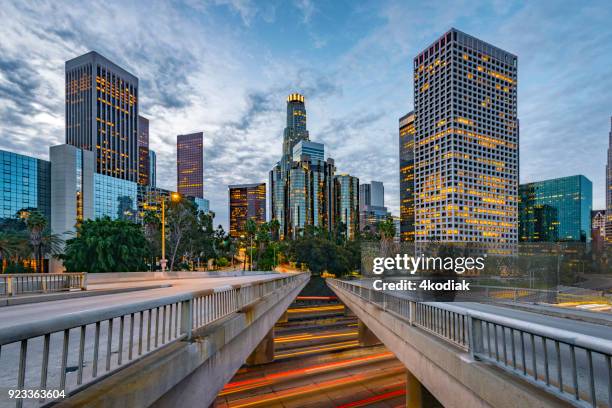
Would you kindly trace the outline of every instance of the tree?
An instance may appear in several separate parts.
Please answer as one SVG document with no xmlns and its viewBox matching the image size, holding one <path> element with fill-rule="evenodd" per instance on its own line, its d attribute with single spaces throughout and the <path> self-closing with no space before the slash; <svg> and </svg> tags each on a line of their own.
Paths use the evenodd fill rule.
<svg viewBox="0 0 612 408">
<path fill-rule="evenodd" d="M 253 264 L 252 253 L 253 249 L 252 246 L 252 242 L 257 232 L 257 225 L 253 219 L 249 218 L 246 222 L 245 226 L 246 236 L 247 241 L 246 241 L 250 251 L 249 253 L 250 269 L 253 270 Z M 245 252 L 245 260 L 247 254 Z"/>
<path fill-rule="evenodd" d="M 17 254 L 20 250 L 20 243 L 24 241 L 25 236 L 15 233 L 17 232 L 6 230 L 0 230 L 0 273 L 4 272 L 3 271 L 4 262 L 10 263 L 11 258 Z"/>
<path fill-rule="evenodd" d="M 161 255 L 161 222 L 159 216 L 155 211 L 147 210 L 143 217 L 143 232 L 148 244 L 149 253 L 148 262 L 150 266 L 150 269 L 152 269 L 157 257 Z"/>
<path fill-rule="evenodd" d="M 42 273 L 42 263 L 43 258 L 42 254 L 43 234 L 47 226 L 47 220 L 39 211 L 33 211 L 28 213 L 24 214 L 29 235 L 29 242 L 32 247 L 34 256 L 36 260 L 36 272 Z"/>
<path fill-rule="evenodd" d="M 197 222 L 196 218 L 197 214 L 197 210 L 195 205 L 190 199 L 182 198 L 177 202 L 171 201 L 166 211 L 166 228 L 168 248 L 170 251 L 170 262 L 169 271 L 174 270 L 175 264 L 179 258 L 179 255 L 183 253 L 185 248 L 189 243 L 187 238 L 190 233 L 194 232 L 194 227 Z"/>
<path fill-rule="evenodd" d="M 271 233 L 271 237 L 273 241 L 279 241 L 280 239 L 280 222 L 275 218 L 269 222 L 269 228 Z"/>
<path fill-rule="evenodd" d="M 147 269 L 145 261 L 149 255 L 147 242 L 140 225 L 124 220 L 111 220 L 108 216 L 100 219 L 83 221 L 81 225 L 77 227 L 77 233 L 75 237 L 66 241 L 65 253 L 60 258 L 64 260 L 64 265 L 69 272 L 116 272 L 143 271 Z"/>
</svg>

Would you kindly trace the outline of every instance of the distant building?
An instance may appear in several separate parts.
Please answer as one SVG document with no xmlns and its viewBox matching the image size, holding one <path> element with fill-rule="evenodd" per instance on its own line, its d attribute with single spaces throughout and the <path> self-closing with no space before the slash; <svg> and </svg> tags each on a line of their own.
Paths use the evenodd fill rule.
<svg viewBox="0 0 612 408">
<path fill-rule="evenodd" d="M 517 110 L 517 56 L 458 30 L 452 28 L 418 54 L 413 60 L 414 96 L 414 158 L 415 162 L 414 179 L 415 239 L 420 242 L 435 240 L 443 242 L 472 242 L 500 253 L 508 253 L 511 244 L 517 242 L 517 200 L 519 167 L 518 152 L 519 140 Z"/>
<path fill-rule="evenodd" d="M 592 182 L 582 175 L 577 175 L 524 184 L 519 186 L 519 237 L 521 241 L 572 241 L 591 242 L 591 234 Z"/>
<path fill-rule="evenodd" d="M 605 244 L 606 240 L 606 210 L 591 210 L 591 232 L 592 242 L 593 246 L 602 249 Z"/>
<path fill-rule="evenodd" d="M 138 183 L 141 185 L 150 185 L 150 164 L 149 141 L 149 120 L 144 117 L 139 115 L 138 118 Z"/>
<path fill-rule="evenodd" d="M 51 162 L 7 151 L 0 150 L 0 198 L 0 220 L 17 217 L 20 210 L 37 209 L 50 223 L 51 215 Z"/>
<path fill-rule="evenodd" d="M 391 216 L 384 204 L 384 186 L 382 182 L 372 181 L 370 184 L 359 184 L 359 227 L 360 231 L 376 232 L 378 223 L 386 220 Z"/>
<path fill-rule="evenodd" d="M 155 188 L 156 186 L 156 155 L 155 151 L 151 150 L 149 150 L 149 161 L 148 159 L 149 165 L 149 186 Z"/>
<path fill-rule="evenodd" d="M 307 156 L 313 161 L 319 160 L 320 161 L 324 161 L 324 145 L 321 143 L 313 142 L 306 140 L 301 140 L 294 145 L 293 152 L 293 160 L 298 161 L 300 160 L 302 156 Z"/>
<path fill-rule="evenodd" d="M 414 153 L 415 147 L 414 143 L 415 135 L 415 116 L 413 111 L 399 118 L 399 163 L 400 185 L 400 226 L 399 231 L 402 241 L 414 241 L 415 227 L 415 209 L 414 205 L 415 201 L 414 193 L 415 159 Z"/>
<path fill-rule="evenodd" d="M 228 186 L 229 200 L 229 216 L 230 236 L 237 238 L 246 233 L 246 223 L 248 219 L 252 219 L 257 224 L 263 224 L 266 220 L 266 183 L 256 183 L 250 184 L 232 185 Z"/>
<path fill-rule="evenodd" d="M 605 236 L 606 242 L 612 242 L 612 117 L 610 118 L 611 124 L 611 129 L 609 133 L 609 145 L 607 151 L 606 180 L 606 215 Z"/>
<path fill-rule="evenodd" d="M 65 62 L 66 110 L 66 143 L 81 149 L 95 152 L 96 162 L 96 173 L 134 182 L 138 182 L 138 161 L 139 157 L 138 142 L 138 109 L 139 97 L 138 92 L 139 82 L 137 77 L 99 54 L 93 51 Z"/>
<path fill-rule="evenodd" d="M 336 223 L 342 223 L 343 228 L 346 238 L 351 240 L 356 238 L 359 228 L 359 178 L 346 174 L 335 175 L 336 218 Z"/>
<path fill-rule="evenodd" d="M 180 194 L 192 197 L 203 198 L 203 132 L 196 133 L 177 136 L 177 189 Z"/>
</svg>

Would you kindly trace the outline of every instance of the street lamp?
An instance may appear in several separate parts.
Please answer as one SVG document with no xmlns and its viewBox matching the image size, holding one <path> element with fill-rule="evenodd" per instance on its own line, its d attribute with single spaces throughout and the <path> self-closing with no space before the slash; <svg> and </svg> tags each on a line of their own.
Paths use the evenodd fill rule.
<svg viewBox="0 0 612 408">
<path fill-rule="evenodd" d="M 162 252 L 161 256 L 160 263 L 162 269 L 162 273 L 166 271 L 167 260 L 165 256 L 165 198 L 162 198 L 161 203 L 162 209 L 161 232 L 161 248 Z M 173 192 L 169 195 L 172 202 L 179 202 L 181 197 L 179 193 Z"/>
</svg>

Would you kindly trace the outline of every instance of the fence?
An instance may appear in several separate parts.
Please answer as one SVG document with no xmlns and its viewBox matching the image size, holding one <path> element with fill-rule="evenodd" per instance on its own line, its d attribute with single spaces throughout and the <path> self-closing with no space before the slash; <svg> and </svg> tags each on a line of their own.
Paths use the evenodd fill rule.
<svg viewBox="0 0 612 408">
<path fill-rule="evenodd" d="M 38 293 L 46 293 L 64 291 L 75 289 L 85 290 L 87 283 L 87 273 L 35 273 L 31 274 L 0 274 L 0 296 L 11 296 L 23 294 Z"/>
<path fill-rule="evenodd" d="M 328 278 L 327 283 L 333 288 L 350 293 L 376 305 L 399 318 L 469 352 L 477 359 L 486 361 L 522 378 L 535 385 L 577 406 L 612 407 L 612 341 L 538 324 L 469 309 L 456 304 L 429 302 L 419 302 L 393 294 L 379 291 L 351 282 Z"/>
<path fill-rule="evenodd" d="M 69 314 L 59 317 L 50 317 L 31 324 L 24 324 L 12 330 L 4 330 L 0 335 L 0 390 L 64 390 L 66 395 L 76 392 L 90 384 L 123 368 L 141 358 L 179 340 L 189 340 L 195 331 L 209 324 L 241 310 L 259 299 L 277 291 L 287 293 L 308 279 L 309 274 L 297 274 L 236 287 L 228 286 L 137 302 L 127 305 L 112 305 L 102 309 L 85 310 L 77 315 Z M 26 404 L 37 406 L 49 400 L 42 395 L 37 401 L 18 399 L 14 401 L 18 408 Z M 0 405 L 6 396 L 0 395 Z M 18 356 L 18 361 L 12 361 L 14 356 Z"/>
</svg>

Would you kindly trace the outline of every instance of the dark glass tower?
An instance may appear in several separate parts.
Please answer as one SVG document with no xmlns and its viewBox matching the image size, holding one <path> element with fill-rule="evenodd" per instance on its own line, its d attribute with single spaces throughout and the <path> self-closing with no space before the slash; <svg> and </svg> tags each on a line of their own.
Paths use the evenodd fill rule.
<svg viewBox="0 0 612 408">
<path fill-rule="evenodd" d="M 400 191 L 400 236 L 402 241 L 414 241 L 414 234 L 415 230 L 414 225 L 415 221 L 414 194 L 414 159 L 415 117 L 414 112 L 410 112 L 399 119 L 399 137 Z"/>
<path fill-rule="evenodd" d="M 138 78 L 99 54 L 93 51 L 65 62 L 65 73 L 66 97 L 65 103 L 66 113 L 66 143 L 85 150 L 95 151 L 96 159 L 96 173 L 134 182 L 138 181 Z"/>
<path fill-rule="evenodd" d="M 149 161 L 149 120 L 142 116 L 138 116 L 138 183 L 141 185 L 150 185 L 149 172 L 150 168 Z"/>
<path fill-rule="evenodd" d="M 177 189 L 180 194 L 187 196 L 199 198 L 203 198 L 203 132 L 196 133 L 177 136 Z"/>
<path fill-rule="evenodd" d="M 605 233 L 605 238 L 606 242 L 612 242 L 612 116 L 611 118 L 611 130 L 609 133 L 609 144 L 607 152 L 606 179 L 606 210 Z"/>
</svg>

